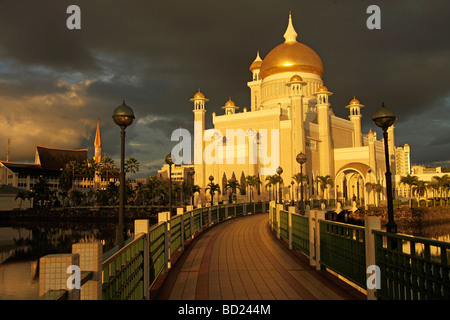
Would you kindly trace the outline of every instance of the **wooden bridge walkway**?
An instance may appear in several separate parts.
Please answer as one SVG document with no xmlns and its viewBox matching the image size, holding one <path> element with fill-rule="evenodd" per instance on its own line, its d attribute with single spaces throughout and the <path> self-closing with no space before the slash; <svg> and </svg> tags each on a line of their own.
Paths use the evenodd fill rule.
<svg viewBox="0 0 450 320">
<path fill-rule="evenodd" d="M 270 232 L 267 214 L 257 214 L 229 220 L 215 225 L 192 241 L 183 254 L 172 268 L 154 299 L 169 300 L 352 300 L 367 299 L 364 295 L 352 287 L 323 271 L 319 271 L 310 266 L 307 259 L 293 254 Z"/>
</svg>

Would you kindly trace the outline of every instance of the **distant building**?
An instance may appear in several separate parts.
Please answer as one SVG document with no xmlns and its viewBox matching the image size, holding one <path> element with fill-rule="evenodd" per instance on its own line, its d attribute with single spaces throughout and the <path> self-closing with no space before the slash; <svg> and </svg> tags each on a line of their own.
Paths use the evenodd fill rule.
<svg viewBox="0 0 450 320">
<path fill-rule="evenodd" d="M 5 185 L 26 190 L 33 190 L 34 185 L 39 178 L 43 177 L 48 179 L 48 183 L 51 190 L 57 190 L 59 187 L 59 177 L 66 166 L 69 162 L 74 161 L 81 163 L 85 162 L 88 158 L 88 148 L 78 150 L 51 148 L 37 145 L 35 153 L 35 163 L 21 163 L 5 161 L 0 161 L 0 185 Z M 75 174 L 73 184 L 78 189 L 81 191 L 92 188 L 96 189 L 105 187 L 110 182 L 114 182 L 118 181 L 118 171 L 106 177 L 96 174 L 94 178 L 81 174 Z M 99 123 L 98 118 L 97 129 L 94 143 L 95 153 L 94 160 L 99 164 L 101 161 L 101 141 Z"/>
<path fill-rule="evenodd" d="M 189 181 L 193 183 L 193 177 L 190 176 L 190 169 L 194 167 L 194 165 L 185 165 L 181 166 L 177 165 L 172 165 L 172 171 L 171 178 L 172 176 L 172 181 L 176 183 L 181 183 L 184 181 Z M 169 165 L 165 163 L 160 170 L 158 170 L 157 176 L 161 178 L 168 179 L 169 175 Z"/>
</svg>

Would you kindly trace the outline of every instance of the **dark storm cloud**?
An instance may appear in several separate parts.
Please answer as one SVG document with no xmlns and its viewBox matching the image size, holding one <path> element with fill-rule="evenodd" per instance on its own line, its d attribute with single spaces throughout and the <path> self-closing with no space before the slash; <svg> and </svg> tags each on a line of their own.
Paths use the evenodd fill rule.
<svg viewBox="0 0 450 320">
<path fill-rule="evenodd" d="M 82 94 L 89 111 L 84 117 L 101 118 L 105 152 L 117 155 L 117 129 L 111 120 L 112 110 L 124 100 L 135 110 L 136 122 L 127 135 L 130 145 L 126 149 L 138 156 L 151 154 L 144 167 L 155 167 L 155 161 L 162 159 L 171 145 L 170 133 L 180 126 L 192 130 L 192 104 L 189 100 L 199 88 L 211 100 L 207 105 L 207 127 L 211 127 L 211 112 L 222 113 L 221 108 L 230 96 L 239 107 L 249 107 L 249 67 L 259 49 L 262 59 L 273 48 L 284 41 L 283 37 L 287 24 L 288 12 L 292 11 L 298 41 L 305 43 L 318 53 L 324 64 L 324 83 L 335 94 L 330 98 L 334 114 L 347 119 L 348 111 L 345 107 L 355 94 L 364 106 L 362 122 L 363 130 L 376 129 L 370 118 L 383 101 L 398 115 L 396 138 L 398 145 L 410 143 L 414 159 L 424 162 L 450 159 L 450 151 L 446 148 L 435 155 L 437 145 L 445 141 L 443 128 L 448 120 L 439 113 L 450 95 L 448 88 L 450 46 L 448 41 L 449 1 L 379 1 L 373 2 L 357 0 L 341 1 L 199 1 L 73 1 L 51 0 L 42 1 L 2 0 L 0 4 L 0 95 L 10 97 L 62 95 L 63 88 L 56 85 L 60 79 L 73 83 L 92 81 Z M 66 27 L 66 9 L 71 3 L 81 7 L 81 30 L 69 31 Z M 382 30 L 368 30 L 366 26 L 367 8 L 372 3 L 381 7 Z M 78 140 L 80 144 L 91 143 L 92 127 L 88 139 L 85 134 Z M 150 126 L 138 120 L 153 118 L 161 118 Z M 433 120 L 437 117 L 442 122 L 439 131 Z M 419 127 L 423 134 L 416 134 Z"/>
</svg>

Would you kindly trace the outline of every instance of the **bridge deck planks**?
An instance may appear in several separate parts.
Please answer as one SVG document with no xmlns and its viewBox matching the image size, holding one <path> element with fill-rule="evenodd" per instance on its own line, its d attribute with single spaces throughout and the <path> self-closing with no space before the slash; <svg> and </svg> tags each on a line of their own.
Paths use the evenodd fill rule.
<svg viewBox="0 0 450 320">
<path fill-rule="evenodd" d="M 306 259 L 300 259 L 294 255 L 273 236 L 268 227 L 268 214 L 258 214 L 230 220 L 216 225 L 203 233 L 190 244 L 186 251 L 173 267 L 155 299 L 194 300 L 328 300 L 357 299 L 365 298 L 362 294 L 347 285 L 342 286 L 338 281 L 334 281 L 309 265 Z"/>
</svg>

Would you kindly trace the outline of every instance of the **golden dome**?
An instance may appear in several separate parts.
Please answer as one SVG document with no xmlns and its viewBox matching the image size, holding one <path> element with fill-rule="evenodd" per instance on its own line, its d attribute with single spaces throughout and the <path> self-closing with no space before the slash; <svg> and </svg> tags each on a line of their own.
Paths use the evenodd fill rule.
<svg viewBox="0 0 450 320">
<path fill-rule="evenodd" d="M 328 91 L 327 87 L 322 85 L 323 86 L 320 86 L 317 90 L 317 92 L 328 92 Z"/>
<path fill-rule="evenodd" d="M 200 90 L 194 95 L 194 99 L 203 99 L 205 98 L 204 94 L 201 93 Z"/>
<path fill-rule="evenodd" d="M 290 82 L 302 82 L 303 80 L 299 75 L 295 75 L 291 77 Z"/>
<path fill-rule="evenodd" d="M 290 13 L 289 18 L 288 26 L 284 35 L 285 42 L 279 45 L 270 51 L 264 59 L 261 66 L 261 78 L 263 79 L 268 76 L 285 72 L 299 72 L 312 73 L 321 76 L 323 75 L 323 64 L 320 58 L 315 51 L 306 45 L 301 43 L 296 40 L 297 34 L 293 26 L 291 14 Z"/>
<path fill-rule="evenodd" d="M 250 68 L 249 68 L 252 73 L 254 69 L 259 69 L 261 68 L 262 60 L 259 55 L 259 50 L 257 53 L 257 56 L 253 63 L 251 64 Z"/>
<path fill-rule="evenodd" d="M 232 106 L 233 108 L 235 105 L 235 103 L 230 99 L 226 102 L 225 106 L 228 107 Z"/>
<path fill-rule="evenodd" d="M 358 100 L 355 98 L 350 101 L 350 105 L 359 105 L 360 104 L 359 100 Z"/>
<path fill-rule="evenodd" d="M 321 60 L 314 50 L 304 44 L 297 42 L 286 42 L 279 45 L 270 51 L 264 59 L 261 66 L 261 75 L 262 79 L 268 76 L 285 72 L 298 72 L 313 73 L 322 76 L 323 74 L 323 65 Z"/>
</svg>

